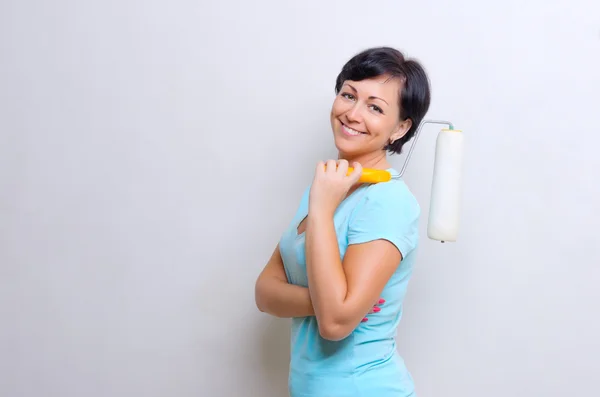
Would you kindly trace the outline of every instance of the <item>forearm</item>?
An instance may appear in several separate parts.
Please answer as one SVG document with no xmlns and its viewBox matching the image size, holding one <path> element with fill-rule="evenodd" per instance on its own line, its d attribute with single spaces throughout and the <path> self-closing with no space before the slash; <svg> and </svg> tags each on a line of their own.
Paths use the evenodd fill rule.
<svg viewBox="0 0 600 397">
<path fill-rule="evenodd" d="M 257 306 L 262 311 L 277 317 L 285 318 L 314 316 L 314 312 L 308 288 L 290 284 L 286 281 L 271 277 L 259 280 L 256 285 L 256 289 L 255 293 Z"/>
<path fill-rule="evenodd" d="M 343 268 L 337 241 L 337 237 L 332 216 L 325 216 L 320 214 L 308 215 L 306 234 L 306 252 L 307 272 L 309 287 L 309 292 L 316 316 L 319 322 L 330 327 L 345 326 L 349 317 L 347 301 L 348 291 L 348 285 L 345 273 Z"/>
</svg>

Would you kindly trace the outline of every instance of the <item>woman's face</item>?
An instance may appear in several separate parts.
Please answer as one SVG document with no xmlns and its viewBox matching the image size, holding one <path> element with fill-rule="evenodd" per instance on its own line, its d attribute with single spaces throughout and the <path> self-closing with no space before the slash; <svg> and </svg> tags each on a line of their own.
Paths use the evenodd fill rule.
<svg viewBox="0 0 600 397">
<path fill-rule="evenodd" d="M 355 159 L 373 154 L 380 153 L 386 154 L 382 150 L 387 144 L 400 138 L 410 129 L 411 120 L 400 121 L 398 101 L 401 84 L 398 78 L 389 78 L 389 76 L 380 76 L 375 78 L 358 81 L 345 81 L 334 101 L 331 112 L 331 123 L 334 136 L 335 144 L 342 158 Z"/>
</svg>

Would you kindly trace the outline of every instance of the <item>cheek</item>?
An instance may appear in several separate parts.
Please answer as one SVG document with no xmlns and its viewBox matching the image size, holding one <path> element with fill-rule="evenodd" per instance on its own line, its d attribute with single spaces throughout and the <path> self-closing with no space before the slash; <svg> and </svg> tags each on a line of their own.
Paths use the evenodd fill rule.
<svg viewBox="0 0 600 397">
<path fill-rule="evenodd" d="M 332 106 L 331 115 L 334 117 L 339 117 L 349 109 L 349 105 L 343 102 L 341 98 L 337 97 L 339 98 L 336 98 Z"/>
<path fill-rule="evenodd" d="M 392 128 L 391 123 L 386 119 L 382 117 L 371 117 L 367 122 L 367 127 L 373 136 L 383 139 L 388 139 L 391 134 Z"/>
</svg>

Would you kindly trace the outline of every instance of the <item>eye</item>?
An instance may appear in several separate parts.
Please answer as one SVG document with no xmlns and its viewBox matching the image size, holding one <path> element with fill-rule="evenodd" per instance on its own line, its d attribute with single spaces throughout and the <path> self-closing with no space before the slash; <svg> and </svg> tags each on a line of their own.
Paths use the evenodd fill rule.
<svg viewBox="0 0 600 397">
<path fill-rule="evenodd" d="M 383 112 L 381 108 L 376 105 L 370 105 L 371 108 L 375 111 L 379 113 L 383 114 Z"/>
<path fill-rule="evenodd" d="M 355 98 L 352 94 L 348 93 L 342 93 L 341 96 L 345 98 L 350 100 L 354 100 Z"/>
</svg>

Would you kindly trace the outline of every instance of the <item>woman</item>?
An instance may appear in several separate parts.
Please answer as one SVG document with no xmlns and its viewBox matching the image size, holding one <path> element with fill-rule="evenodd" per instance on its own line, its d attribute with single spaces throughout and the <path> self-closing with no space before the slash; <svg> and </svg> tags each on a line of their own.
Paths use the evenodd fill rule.
<svg viewBox="0 0 600 397">
<path fill-rule="evenodd" d="M 405 143 L 411 139 L 430 105 L 429 82 L 423 69 L 415 60 L 406 60 L 398 50 L 384 47 L 370 49 L 356 55 L 345 64 L 337 78 L 335 87 L 336 95 L 330 115 L 334 141 L 339 153 L 338 159 L 318 163 L 312 183 L 303 195 L 297 212 L 256 283 L 256 302 L 259 309 L 274 316 L 292 318 L 289 388 L 292 397 L 392 397 L 414 396 L 414 385 L 410 374 L 396 350 L 395 338 L 408 281 L 413 269 L 420 211 L 417 201 L 401 179 L 375 184 L 358 184 L 362 168 L 384 169 L 397 174 L 387 160 L 387 153 L 400 153 Z"/>
</svg>

